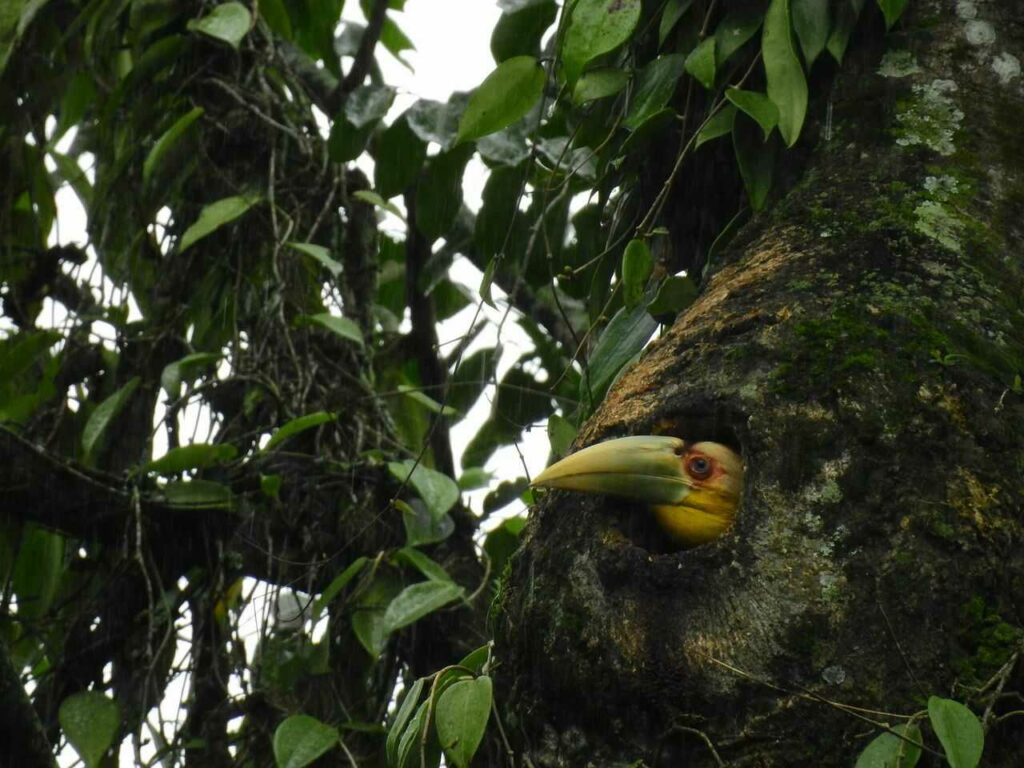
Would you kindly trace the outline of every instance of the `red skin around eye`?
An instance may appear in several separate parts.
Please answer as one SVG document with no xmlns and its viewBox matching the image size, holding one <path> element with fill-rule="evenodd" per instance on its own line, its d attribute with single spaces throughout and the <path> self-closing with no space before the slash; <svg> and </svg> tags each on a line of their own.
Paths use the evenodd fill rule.
<svg viewBox="0 0 1024 768">
<path fill-rule="evenodd" d="M 688 457 L 685 464 L 688 474 L 698 480 L 703 481 L 708 479 L 715 473 L 716 465 L 713 459 L 702 454 L 699 454 Z M 704 465 L 703 470 L 699 466 L 702 461 Z"/>
</svg>

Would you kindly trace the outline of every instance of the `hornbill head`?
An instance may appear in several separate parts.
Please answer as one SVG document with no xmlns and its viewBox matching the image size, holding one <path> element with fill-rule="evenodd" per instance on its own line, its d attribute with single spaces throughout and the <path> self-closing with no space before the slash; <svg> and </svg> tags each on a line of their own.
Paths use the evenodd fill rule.
<svg viewBox="0 0 1024 768">
<path fill-rule="evenodd" d="M 741 457 L 727 446 L 713 442 L 690 443 L 679 438 L 667 436 L 632 436 L 602 442 L 583 449 L 550 466 L 533 480 L 532 486 L 603 493 L 641 501 L 650 505 L 660 527 L 674 540 L 686 546 L 693 546 L 716 539 L 730 528 L 739 505 L 744 469 Z"/>
</svg>

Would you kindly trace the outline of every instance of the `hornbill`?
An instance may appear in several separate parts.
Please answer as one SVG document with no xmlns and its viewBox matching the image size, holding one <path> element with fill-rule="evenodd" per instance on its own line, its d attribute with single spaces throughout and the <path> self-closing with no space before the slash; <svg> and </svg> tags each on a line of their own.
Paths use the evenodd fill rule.
<svg viewBox="0 0 1024 768">
<path fill-rule="evenodd" d="M 598 443 L 575 453 L 550 466 L 533 480 L 532 486 L 611 494 L 645 502 L 650 505 L 660 527 L 674 540 L 686 546 L 693 546 L 716 539 L 727 531 L 734 520 L 741 494 L 743 477 L 743 462 L 739 455 L 726 446 L 713 442 L 689 443 L 679 438 L 667 436 L 631 436 Z"/>
</svg>

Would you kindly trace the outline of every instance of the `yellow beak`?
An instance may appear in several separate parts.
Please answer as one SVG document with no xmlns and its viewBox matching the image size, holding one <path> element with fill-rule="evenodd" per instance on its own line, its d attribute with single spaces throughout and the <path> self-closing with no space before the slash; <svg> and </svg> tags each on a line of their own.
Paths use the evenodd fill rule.
<svg viewBox="0 0 1024 768">
<path fill-rule="evenodd" d="M 729 529 L 738 509 L 744 470 L 742 459 L 728 447 L 714 442 L 689 443 L 681 439 L 667 436 L 633 436 L 608 441 L 588 447 L 552 465 L 533 480 L 532 486 L 609 494 L 645 502 L 650 505 L 660 526 L 668 535 L 687 546 L 691 546 L 716 539 Z"/>
<path fill-rule="evenodd" d="M 548 467 L 532 481 L 531 486 L 603 493 L 630 498 L 653 504 L 679 504 L 689 491 L 689 484 L 682 471 L 681 457 L 685 449 L 685 442 L 679 438 L 664 436 L 631 436 L 599 443 L 583 449 Z"/>
</svg>

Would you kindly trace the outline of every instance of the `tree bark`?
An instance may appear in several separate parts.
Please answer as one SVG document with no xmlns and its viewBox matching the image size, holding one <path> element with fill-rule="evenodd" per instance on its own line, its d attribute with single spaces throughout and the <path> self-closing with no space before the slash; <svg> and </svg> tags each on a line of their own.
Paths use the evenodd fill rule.
<svg viewBox="0 0 1024 768">
<path fill-rule="evenodd" d="M 985 721 L 987 766 L 1019 765 L 1024 718 L 1000 716 L 1020 708 L 1024 575 L 1024 398 L 1019 377 L 1024 373 L 1024 141 L 1019 127 L 1024 119 L 1024 26 L 1015 2 L 911 2 L 885 53 L 864 42 L 842 66 L 820 119 L 807 168 L 769 213 L 757 217 L 737 239 L 698 300 L 620 381 L 581 433 L 577 447 L 624 434 L 662 433 L 731 443 L 743 452 L 747 478 L 738 522 L 723 540 L 678 552 L 648 526 L 642 510 L 617 500 L 557 492 L 540 502 L 500 597 L 497 652 L 508 734 L 535 766 L 643 765 L 850 765 L 883 724 L 901 724 L 933 694 L 966 701 Z M 925 743 L 941 754 L 939 743 L 925 727 Z M 869 33 L 881 43 L 880 20 Z"/>
</svg>

